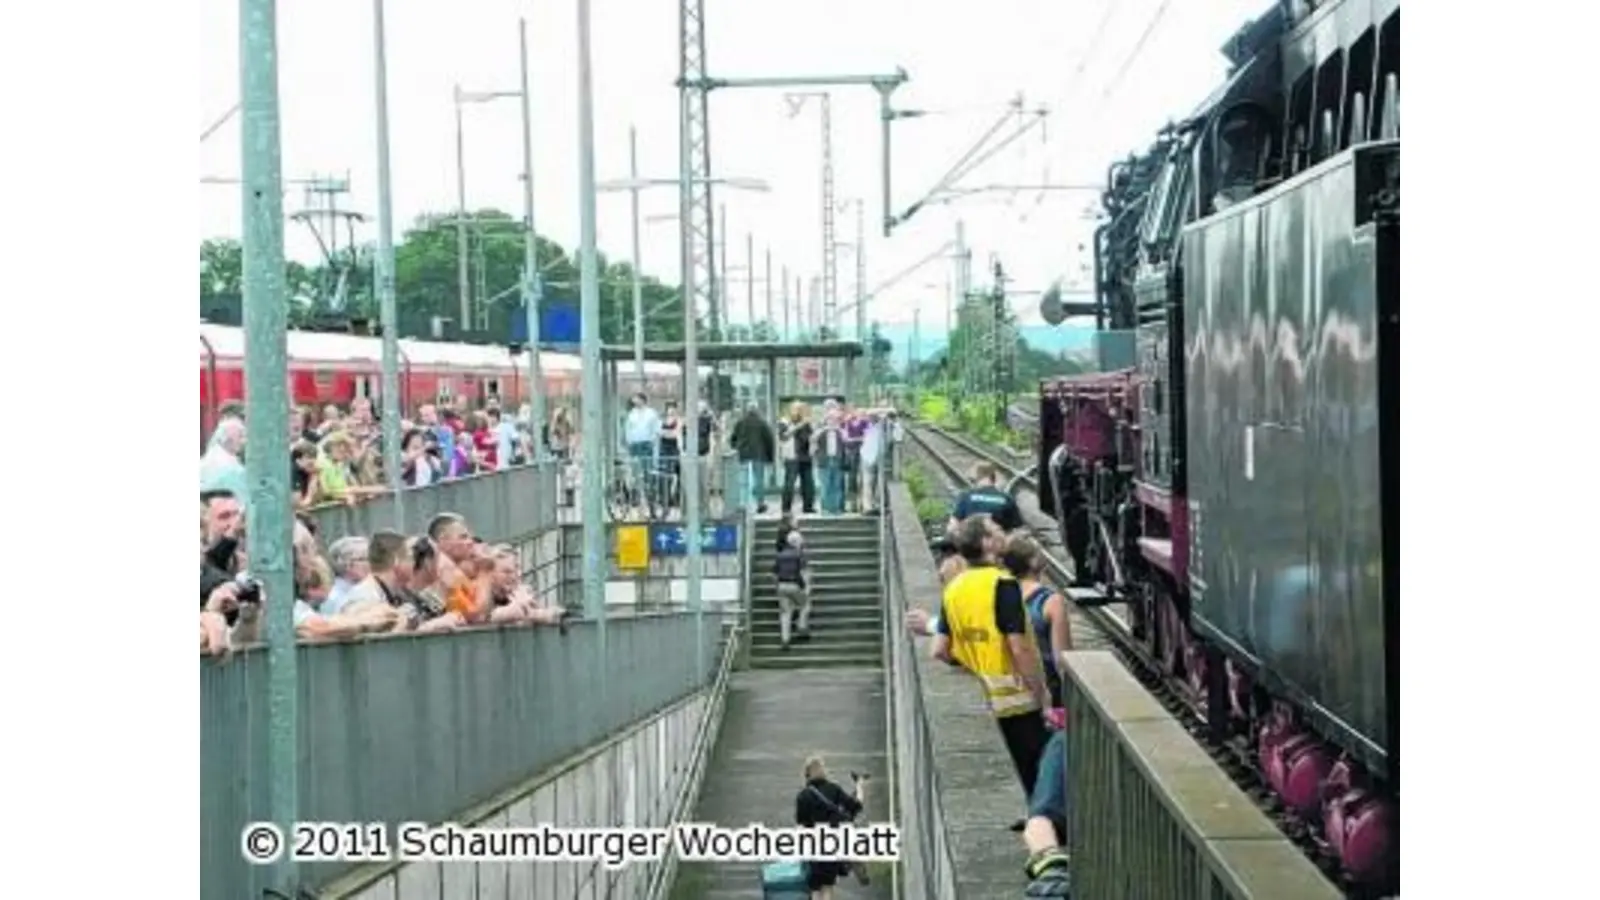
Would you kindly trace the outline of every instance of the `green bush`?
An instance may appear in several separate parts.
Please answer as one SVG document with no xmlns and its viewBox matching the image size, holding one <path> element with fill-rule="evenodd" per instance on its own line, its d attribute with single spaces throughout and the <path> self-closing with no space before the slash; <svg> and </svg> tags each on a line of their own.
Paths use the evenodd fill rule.
<svg viewBox="0 0 1600 900">
<path fill-rule="evenodd" d="M 916 510 L 919 521 L 926 526 L 943 522 L 949 517 L 950 503 L 940 501 L 930 496 L 917 503 Z"/>
</svg>

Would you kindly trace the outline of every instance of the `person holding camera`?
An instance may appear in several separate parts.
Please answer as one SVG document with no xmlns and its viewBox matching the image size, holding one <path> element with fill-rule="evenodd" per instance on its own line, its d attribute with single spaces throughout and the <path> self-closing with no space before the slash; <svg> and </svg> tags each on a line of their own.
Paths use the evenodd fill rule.
<svg viewBox="0 0 1600 900">
<path fill-rule="evenodd" d="M 828 778 L 824 761 L 819 754 L 806 759 L 803 769 L 805 785 L 796 796 L 796 823 L 802 827 L 836 827 L 853 822 L 863 812 L 869 775 L 850 772 L 854 790 L 849 792 Z M 858 862 L 808 861 L 805 865 L 808 889 L 813 900 L 834 900 L 834 887 L 841 876 L 854 872 L 860 884 L 870 885 L 870 877 L 864 865 Z"/>
<path fill-rule="evenodd" d="M 238 551 L 244 523 L 242 507 L 232 490 L 214 489 L 200 493 L 201 520 L 200 597 L 203 633 L 207 636 L 204 646 L 221 653 L 222 647 L 231 643 L 226 635 L 238 622 L 241 602 L 259 602 L 259 588 L 247 577 L 241 579 L 236 576 Z"/>
<path fill-rule="evenodd" d="M 405 434 L 402 441 L 401 467 L 403 484 L 408 487 L 425 487 L 444 479 L 444 467 L 436 440 L 430 443 L 430 435 L 421 429 L 413 429 Z"/>
<path fill-rule="evenodd" d="M 431 609 L 427 603 L 409 590 L 414 574 L 414 548 L 406 537 L 395 531 L 384 530 L 375 533 L 368 543 L 369 576 L 351 589 L 345 600 L 344 613 L 353 616 L 375 615 L 380 609 L 394 609 L 401 619 L 394 630 L 414 630 L 420 632 L 450 631 L 460 624 L 459 618 L 445 613 L 442 607 Z"/>
</svg>

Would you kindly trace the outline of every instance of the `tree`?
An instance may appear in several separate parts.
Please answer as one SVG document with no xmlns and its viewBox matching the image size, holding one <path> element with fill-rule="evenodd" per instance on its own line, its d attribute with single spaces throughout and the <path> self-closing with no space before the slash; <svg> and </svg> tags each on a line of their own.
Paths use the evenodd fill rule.
<svg viewBox="0 0 1600 900">
<path fill-rule="evenodd" d="M 880 324 L 873 321 L 865 341 L 865 349 L 871 381 L 876 384 L 884 384 L 891 380 L 890 360 L 893 350 L 893 344 L 882 334 Z"/>
<path fill-rule="evenodd" d="M 778 337 L 777 330 L 771 323 L 764 321 L 758 321 L 752 325 L 743 323 L 726 325 L 725 330 L 728 342 L 739 343 L 756 343 L 775 342 Z"/>
<path fill-rule="evenodd" d="M 469 268 L 474 299 L 487 299 L 485 315 L 474 315 L 475 321 L 460 323 L 459 248 L 454 212 L 419 215 L 395 246 L 395 283 L 399 333 L 403 337 L 432 338 L 435 317 L 445 321 L 445 338 L 478 343 L 509 343 L 513 317 L 522 315 L 523 232 L 520 220 L 496 209 L 476 211 L 469 233 Z M 290 322 L 295 327 L 360 319 L 375 323 L 379 318 L 373 287 L 374 247 L 366 243 L 338 262 L 349 269 L 344 278 L 346 309 L 336 313 L 330 303 L 339 286 L 339 269 L 325 265 L 307 267 L 291 262 L 286 268 L 291 299 Z M 200 267 L 202 314 L 212 322 L 238 324 L 242 289 L 242 252 L 237 241 L 224 239 L 202 241 Z M 600 253 L 601 338 L 608 343 L 631 343 L 633 330 L 632 269 L 626 263 L 611 264 Z M 640 277 L 646 341 L 675 343 L 683 338 L 683 308 L 680 290 L 646 274 Z M 581 289 L 577 260 L 555 242 L 539 237 L 535 244 L 546 304 L 578 304 Z M 702 318 L 701 339 L 709 338 Z"/>
<path fill-rule="evenodd" d="M 200 293 L 202 298 L 220 296 L 237 296 L 242 294 L 242 245 L 237 241 L 225 238 L 203 240 L 200 246 Z"/>
<path fill-rule="evenodd" d="M 224 238 L 203 240 L 200 247 L 200 304 L 202 316 L 214 323 L 237 325 L 242 322 L 243 265 L 242 245 L 236 240 Z M 300 324 L 317 296 L 316 285 L 319 277 L 316 271 L 291 260 L 285 267 L 286 284 L 290 301 L 289 313 L 291 325 Z"/>
</svg>

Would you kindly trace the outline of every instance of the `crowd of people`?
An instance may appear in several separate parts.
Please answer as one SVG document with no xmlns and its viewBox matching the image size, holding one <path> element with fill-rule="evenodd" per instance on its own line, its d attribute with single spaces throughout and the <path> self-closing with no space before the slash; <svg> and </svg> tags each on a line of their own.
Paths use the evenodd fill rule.
<svg viewBox="0 0 1600 900">
<path fill-rule="evenodd" d="M 308 510 L 327 503 L 353 503 L 385 492 L 380 428 L 370 399 L 358 396 L 347 407 L 291 410 L 291 503 L 298 514 L 293 541 L 296 633 L 303 640 L 333 639 L 374 632 L 448 629 L 513 622 L 564 624 L 565 612 L 542 605 L 519 579 L 516 551 L 475 540 L 461 516 L 440 516 L 422 536 L 388 532 L 342 537 L 323 549 Z M 901 439 L 901 427 L 892 408 L 856 408 L 835 398 L 824 401 L 816 415 L 806 403 L 792 403 L 781 418 L 770 420 L 751 402 L 739 416 L 717 416 L 703 401 L 692 420 L 683 418 L 675 402 L 667 400 L 659 414 L 643 394 L 635 396 L 621 427 L 620 454 L 641 471 L 667 476 L 664 500 L 675 507 L 682 502 L 676 488 L 687 428 L 696 427 L 701 458 L 733 454 L 741 466 L 746 500 L 765 512 L 767 474 L 778 466 L 784 517 L 783 564 L 792 567 L 803 550 L 794 515 L 818 512 L 826 514 L 872 510 L 879 464 L 889 442 Z M 242 407 L 225 408 L 200 461 L 202 650 L 216 654 L 259 639 L 260 586 L 250 578 L 243 537 L 248 494 L 244 463 L 248 433 Z M 528 408 L 511 415 L 492 397 L 477 410 L 461 400 L 420 406 L 402 425 L 401 482 L 419 487 L 528 462 L 532 455 Z M 551 456 L 571 461 L 578 440 L 568 409 L 556 407 L 542 432 Z M 805 574 L 785 571 L 790 615 L 798 614 L 799 641 L 808 638 Z M 708 476 L 702 483 L 708 497 L 715 491 Z"/>
<path fill-rule="evenodd" d="M 378 633 L 450 631 L 480 626 L 522 624 L 555 626 L 565 632 L 570 613 L 562 607 L 543 602 L 525 580 L 518 553 L 511 546 L 490 544 L 474 537 L 469 523 L 460 514 L 444 513 L 434 517 L 423 534 L 410 536 L 382 529 L 368 536 L 343 536 L 324 549 L 310 517 L 297 516 L 291 550 L 293 566 L 293 618 L 296 635 L 301 641 L 325 641 Z M 245 541 L 245 520 L 239 495 L 216 487 L 200 493 L 200 638 L 202 654 L 220 655 L 262 640 L 262 608 L 275 599 L 264 596 L 261 583 L 251 576 Z"/>
<path fill-rule="evenodd" d="M 526 405 L 514 413 L 503 410 L 497 397 L 491 397 L 476 410 L 464 399 L 420 405 L 416 417 L 401 420 L 401 483 L 408 487 L 419 487 L 523 464 L 532 458 L 531 408 Z M 370 398 L 356 396 L 345 410 L 331 403 L 320 410 L 294 408 L 290 415 L 291 496 L 296 510 L 331 503 L 354 503 L 389 491 L 382 455 L 382 434 Z M 244 457 L 248 433 L 241 404 L 230 404 L 221 411 L 219 422 L 200 461 L 200 490 L 227 490 L 246 503 Z M 565 459 L 573 442 L 572 416 L 566 406 L 557 406 L 542 431 L 551 455 Z"/>
<path fill-rule="evenodd" d="M 870 511 L 877 489 L 876 478 L 887 444 L 903 439 L 903 430 L 894 408 L 858 408 L 840 399 L 826 398 L 816 414 L 806 402 L 792 402 L 783 415 L 769 419 L 756 402 L 749 402 L 732 424 L 717 417 L 703 401 L 692 423 L 682 417 L 675 402 L 668 401 L 659 413 L 643 393 L 632 396 L 623 427 L 623 442 L 630 469 L 627 476 L 640 487 L 637 501 L 642 505 L 654 502 L 670 514 L 680 506 L 681 461 L 686 449 L 685 428 L 696 427 L 697 454 L 701 459 L 730 450 L 740 466 L 743 501 L 766 513 L 768 473 L 778 467 L 782 512 L 790 513 L 798 492 L 802 514 L 813 514 L 819 511 L 825 514 Z M 702 467 L 702 491 L 711 491 L 710 470 Z"/>
</svg>

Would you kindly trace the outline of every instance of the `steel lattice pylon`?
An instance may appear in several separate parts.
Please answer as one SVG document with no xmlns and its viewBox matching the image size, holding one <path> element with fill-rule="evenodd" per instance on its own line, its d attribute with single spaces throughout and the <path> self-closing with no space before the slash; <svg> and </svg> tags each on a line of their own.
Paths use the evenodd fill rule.
<svg viewBox="0 0 1600 900">
<path fill-rule="evenodd" d="M 715 249 L 708 105 L 704 0 L 682 0 L 680 11 L 680 202 L 683 288 L 687 301 L 697 313 L 705 309 L 711 313 L 713 330 L 721 326 L 715 301 L 717 272 L 714 262 Z"/>
<path fill-rule="evenodd" d="M 822 227 L 823 303 L 823 322 L 832 332 L 831 338 L 841 339 L 838 309 L 838 287 L 833 150 L 831 130 L 831 95 L 824 93 L 820 95 L 821 136 L 822 144 L 821 199 L 823 215 Z"/>
</svg>

